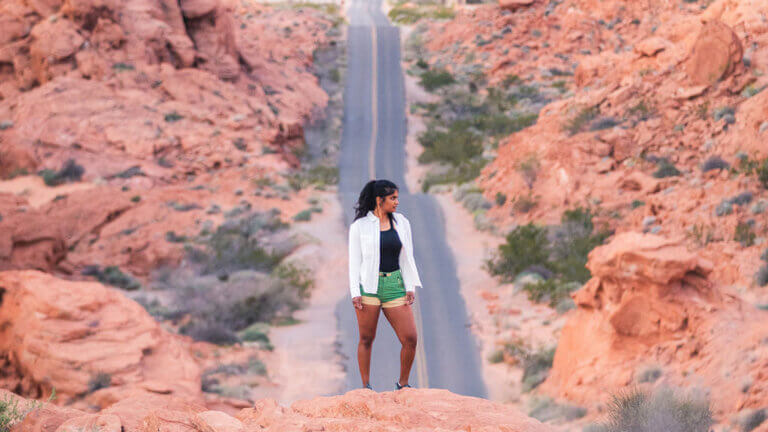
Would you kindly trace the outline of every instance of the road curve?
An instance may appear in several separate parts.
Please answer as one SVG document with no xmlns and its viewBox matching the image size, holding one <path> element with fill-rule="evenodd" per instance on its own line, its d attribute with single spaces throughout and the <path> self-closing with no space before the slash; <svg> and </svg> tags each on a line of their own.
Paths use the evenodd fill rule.
<svg viewBox="0 0 768 432">
<path fill-rule="evenodd" d="M 416 291 L 415 313 L 419 332 L 417 355 L 409 378 L 413 387 L 445 388 L 457 394 L 487 398 L 487 392 L 482 376 L 478 345 L 470 329 L 464 301 L 461 295 L 453 257 L 445 239 L 445 221 L 439 205 L 431 195 L 410 192 L 404 180 L 406 123 L 404 86 L 400 60 L 400 29 L 391 25 L 381 10 L 380 0 L 355 0 L 350 5 L 347 15 L 350 23 L 348 35 L 348 69 L 344 96 L 345 104 L 341 151 L 339 161 L 339 192 L 347 228 L 354 218 L 353 207 L 363 185 L 372 178 L 387 178 L 399 186 L 400 205 L 398 210 L 408 217 L 412 225 L 415 258 L 424 287 Z M 376 391 L 392 391 L 399 376 L 399 357 L 400 345 L 390 324 L 381 313 L 372 352 L 371 369 L 371 384 Z M 343 356 L 347 374 L 345 391 L 361 387 L 357 356 L 358 330 L 355 313 L 350 301 L 348 280 L 339 283 L 340 298 L 336 311 L 339 327 L 339 351 Z"/>
</svg>

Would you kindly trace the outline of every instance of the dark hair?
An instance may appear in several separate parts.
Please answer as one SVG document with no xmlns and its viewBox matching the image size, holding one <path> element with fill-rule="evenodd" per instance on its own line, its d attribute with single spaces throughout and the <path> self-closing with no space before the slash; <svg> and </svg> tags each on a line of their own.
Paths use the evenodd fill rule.
<svg viewBox="0 0 768 432">
<path fill-rule="evenodd" d="M 359 196 L 358 202 L 355 206 L 355 217 L 353 221 L 366 216 L 369 211 L 373 211 L 376 207 L 376 198 L 390 195 L 398 189 L 397 185 L 388 180 L 382 179 L 380 180 L 370 180 L 363 188 Z M 389 214 L 390 221 L 393 222 L 393 218 L 391 214 Z"/>
</svg>

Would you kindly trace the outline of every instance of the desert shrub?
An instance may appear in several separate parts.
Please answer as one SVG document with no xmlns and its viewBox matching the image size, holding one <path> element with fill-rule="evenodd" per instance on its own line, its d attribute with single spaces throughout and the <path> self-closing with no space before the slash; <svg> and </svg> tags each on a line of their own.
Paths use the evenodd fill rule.
<svg viewBox="0 0 768 432">
<path fill-rule="evenodd" d="M 440 5 L 427 4 L 412 6 L 397 4 L 389 11 L 388 16 L 393 23 L 406 25 L 415 23 L 423 18 L 440 19 L 450 19 L 454 17 L 454 13 L 451 8 Z"/>
<path fill-rule="evenodd" d="M 87 266 L 82 270 L 81 274 L 88 276 L 94 276 L 100 282 L 104 284 L 110 285 L 129 291 L 137 290 L 141 288 L 141 283 L 131 275 L 123 272 L 118 266 L 108 266 L 102 269 L 97 265 L 90 265 L 92 266 Z"/>
<path fill-rule="evenodd" d="M 504 360 L 504 354 L 503 350 L 495 350 L 490 354 L 488 358 L 488 362 L 493 364 L 500 363 Z"/>
<path fill-rule="evenodd" d="M 528 415 L 540 421 L 545 422 L 552 420 L 561 419 L 568 421 L 576 420 L 585 416 L 587 412 L 585 408 L 569 404 L 561 404 L 549 397 L 545 396 L 531 399 Z"/>
<path fill-rule="evenodd" d="M 596 106 L 582 108 L 576 115 L 564 124 L 563 129 L 571 135 L 574 135 L 584 130 L 599 114 L 599 108 Z"/>
<path fill-rule="evenodd" d="M 418 140 L 425 149 L 418 158 L 418 162 L 427 163 L 438 161 L 449 163 L 454 166 L 459 166 L 464 162 L 482 154 L 482 137 L 466 128 L 463 124 L 457 122 L 452 124 L 447 131 L 430 128 L 419 136 Z"/>
<path fill-rule="evenodd" d="M 500 192 L 497 192 L 495 196 L 495 201 L 496 205 L 500 206 L 504 205 L 507 199 L 507 195 Z"/>
<path fill-rule="evenodd" d="M 173 112 L 166 113 L 164 116 L 164 120 L 169 123 L 173 123 L 178 121 L 184 118 L 184 117 L 175 111 L 171 111 Z"/>
<path fill-rule="evenodd" d="M 621 124 L 621 121 L 613 117 L 600 117 L 590 123 L 589 131 L 598 131 L 612 128 Z"/>
<path fill-rule="evenodd" d="M 641 432 L 671 431 L 678 432 L 708 432 L 710 427 L 713 423 L 712 413 L 707 400 L 677 396 L 671 389 L 661 388 L 650 394 L 642 392 L 636 389 L 631 391 L 614 395 L 608 407 L 608 421 L 602 425 L 602 432 L 622 432 L 626 431 Z"/>
<path fill-rule="evenodd" d="M 529 189 L 532 189 L 538 174 L 540 168 L 540 164 L 537 157 L 535 155 L 531 155 L 526 158 L 517 162 L 515 169 L 520 173 Z"/>
<path fill-rule="evenodd" d="M 91 393 L 103 388 L 108 388 L 111 384 L 111 375 L 107 373 L 103 372 L 98 372 L 90 377 L 88 384 L 88 391 Z"/>
<path fill-rule="evenodd" d="M 422 192 L 428 192 L 430 187 L 441 184 L 460 184 L 472 181 L 477 177 L 484 166 L 488 161 L 482 158 L 478 158 L 465 162 L 458 166 L 448 166 L 442 171 L 431 171 L 427 173 L 422 184 Z"/>
<path fill-rule="evenodd" d="M 9 395 L 4 399 L 0 400 L 0 432 L 9 432 L 12 426 L 24 419 L 25 413 L 19 407 L 18 400 Z"/>
<path fill-rule="evenodd" d="M 245 339 L 263 342 L 263 348 L 270 349 L 271 345 L 256 334 L 261 330 L 255 323 L 274 323 L 291 319 L 292 313 L 304 304 L 315 282 L 307 269 L 285 261 L 285 257 L 297 246 L 293 237 L 287 236 L 286 225 L 279 219 L 279 210 L 247 215 L 240 218 L 226 221 L 213 232 L 198 239 L 196 245 L 187 245 L 185 263 L 181 268 L 154 275 L 154 288 L 169 292 L 165 314 L 167 319 L 187 321 L 179 330 L 196 339 L 221 344 L 231 344 Z"/>
<path fill-rule="evenodd" d="M 512 282 L 517 275 L 528 267 L 535 265 L 546 265 L 549 255 L 547 233 L 546 228 L 535 225 L 531 222 L 526 225 L 517 227 L 506 236 L 506 242 L 498 246 L 496 257 L 486 261 L 486 269 L 492 274 L 498 276 L 505 282 Z"/>
<path fill-rule="evenodd" d="M 651 103 L 646 100 L 642 100 L 633 106 L 627 111 L 627 115 L 633 119 L 637 122 L 640 122 L 648 120 L 656 114 L 656 108 Z"/>
<path fill-rule="evenodd" d="M 551 231 L 550 247 L 551 249 L 550 268 L 564 280 L 585 283 L 591 276 L 585 266 L 589 252 L 607 239 L 610 233 L 602 229 L 596 232 L 592 221 L 593 215 L 590 210 L 586 210 L 582 208 L 578 208 L 571 210 L 566 210 L 561 217 L 561 224 Z"/>
<path fill-rule="evenodd" d="M 297 213 L 293 218 L 294 221 L 308 221 L 311 219 L 312 211 L 306 209 Z"/>
<path fill-rule="evenodd" d="M 187 241 L 188 240 L 186 236 L 176 234 L 175 231 L 167 231 L 165 236 L 166 240 L 167 241 L 173 243 L 182 243 Z"/>
<path fill-rule="evenodd" d="M 38 174 L 42 177 L 45 184 L 49 186 L 56 186 L 67 182 L 80 181 L 84 172 L 84 168 L 76 163 L 74 159 L 68 159 L 58 171 L 47 169 L 41 170 Z"/>
<path fill-rule="evenodd" d="M 240 331 L 238 335 L 242 341 L 258 343 L 261 349 L 272 350 L 274 348 L 270 341 L 268 334 L 269 330 L 269 324 L 261 322 L 256 322 L 245 328 L 244 330 Z"/>
<path fill-rule="evenodd" d="M 452 74 L 446 70 L 442 69 L 430 69 L 424 72 L 423 72 L 420 78 L 420 85 L 426 90 L 431 92 L 439 88 L 453 84 L 455 80 Z"/>
<path fill-rule="evenodd" d="M 663 372 L 661 368 L 657 366 L 652 366 L 644 368 L 637 373 L 636 379 L 638 383 L 652 383 L 658 380 L 662 376 Z"/>
<path fill-rule="evenodd" d="M 738 423 L 742 432 L 749 432 L 753 430 L 762 424 L 766 419 L 766 409 L 753 409 L 740 413 Z"/>
<path fill-rule="evenodd" d="M 755 172 L 759 181 L 763 188 L 768 189 L 768 158 L 766 158 L 755 168 Z"/>
<path fill-rule="evenodd" d="M 633 200 L 630 206 L 633 209 L 635 209 L 644 205 L 645 205 L 644 201 L 638 200 Z"/>
<path fill-rule="evenodd" d="M 547 302 L 551 307 L 556 308 L 565 300 L 570 298 L 570 293 L 582 287 L 581 283 L 575 282 L 562 282 L 556 278 L 552 278 L 523 285 L 522 290 L 526 292 L 530 300 L 536 302 Z M 566 305 L 562 305 L 561 309 L 567 310 Z"/>
<path fill-rule="evenodd" d="M 529 391 L 533 389 L 543 382 L 547 377 L 552 366 L 555 350 L 555 348 L 547 348 L 525 354 L 522 360 L 523 367 L 522 386 L 524 391 Z"/>
<path fill-rule="evenodd" d="M 495 276 L 499 276 L 503 282 L 512 282 L 523 271 L 538 267 L 542 268 L 547 275 L 542 280 L 524 285 L 523 289 L 532 301 L 540 302 L 547 301 L 553 308 L 569 296 L 570 292 L 578 288 L 592 276 L 585 266 L 589 252 L 606 240 L 611 232 L 601 229 L 596 231 L 592 221 L 593 215 L 591 211 L 579 208 L 563 212 L 560 225 L 548 227 L 540 227 L 531 223 L 516 228 L 507 235 L 506 242 L 499 245 L 492 258 L 485 262 L 485 269 Z"/>
<path fill-rule="evenodd" d="M 711 156 L 702 164 L 701 169 L 704 172 L 717 169 L 720 170 L 729 169 L 730 165 L 728 163 L 718 156 Z"/>
<path fill-rule="evenodd" d="M 321 187 L 328 185 L 333 185 L 338 183 L 339 175 L 338 167 L 321 164 L 305 167 L 285 175 L 286 180 L 291 189 L 298 191 L 310 186 Z M 269 179 L 259 181 L 258 186 L 263 186 L 270 185 L 270 183 L 263 184 L 269 181 Z"/>
<path fill-rule="evenodd" d="M 734 241 L 738 241 L 743 247 L 748 247 L 753 245 L 755 240 L 756 236 L 752 228 L 749 224 L 743 222 L 739 222 L 735 228 L 734 237 Z"/>
<path fill-rule="evenodd" d="M 273 232 L 286 226 L 275 213 L 271 212 L 267 214 L 257 213 L 238 219 L 228 220 L 219 226 L 209 237 L 202 241 L 200 246 L 188 249 L 187 254 L 187 259 L 201 268 L 201 274 L 226 274 L 227 272 L 247 269 L 257 271 L 271 271 L 283 258 L 287 251 L 277 251 L 269 250 L 260 240 L 266 232 Z M 293 248 L 293 243 L 289 242 L 283 248 L 288 249 Z"/>
<path fill-rule="evenodd" d="M 512 208 L 515 213 L 520 213 L 522 214 L 527 213 L 534 209 L 538 204 L 538 196 L 534 196 L 530 193 L 526 195 L 520 195 L 513 198 L 512 203 Z"/>
<path fill-rule="evenodd" d="M 657 166 L 657 170 L 653 173 L 653 177 L 658 178 L 663 178 L 675 176 L 679 176 L 681 173 L 668 159 L 664 158 L 659 158 Z"/>
</svg>

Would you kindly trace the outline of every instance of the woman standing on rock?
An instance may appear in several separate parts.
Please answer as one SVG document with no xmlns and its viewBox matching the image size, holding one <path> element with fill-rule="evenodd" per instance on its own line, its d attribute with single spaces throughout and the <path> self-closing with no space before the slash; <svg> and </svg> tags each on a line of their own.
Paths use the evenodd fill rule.
<svg viewBox="0 0 768 432">
<path fill-rule="evenodd" d="M 358 360 L 363 386 L 372 390 L 369 381 L 371 350 L 381 308 L 393 328 L 402 346 L 400 354 L 400 376 L 395 386 L 396 390 L 409 386 L 408 381 L 417 343 L 417 333 L 411 306 L 415 299 L 415 287 L 421 284 L 414 260 L 410 223 L 404 215 L 395 211 L 399 203 L 397 186 L 389 180 L 371 180 L 364 187 L 355 206 L 355 218 L 349 229 L 349 274 L 352 302 L 356 310 L 359 329 Z"/>
</svg>

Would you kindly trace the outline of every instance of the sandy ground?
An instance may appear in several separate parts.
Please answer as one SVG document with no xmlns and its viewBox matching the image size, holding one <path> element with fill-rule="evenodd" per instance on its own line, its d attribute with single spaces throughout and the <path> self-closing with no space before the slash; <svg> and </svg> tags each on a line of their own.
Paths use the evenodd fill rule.
<svg viewBox="0 0 768 432">
<path fill-rule="evenodd" d="M 294 316 L 301 323 L 282 327 L 273 327 L 270 331 L 270 339 L 275 348 L 273 352 L 266 354 L 265 359 L 270 380 L 280 385 L 273 397 L 282 405 L 286 406 L 297 400 L 309 399 L 319 396 L 341 394 L 345 373 L 342 367 L 342 360 L 336 351 L 337 325 L 334 310 L 341 297 L 347 293 L 345 284 L 339 282 L 347 279 L 347 236 L 342 217 L 342 210 L 334 188 L 318 195 L 322 203 L 323 213 L 314 213 L 310 221 L 296 223 L 293 228 L 307 237 L 309 241 L 290 257 L 313 269 L 315 284 L 307 307 L 296 312 Z"/>
</svg>

